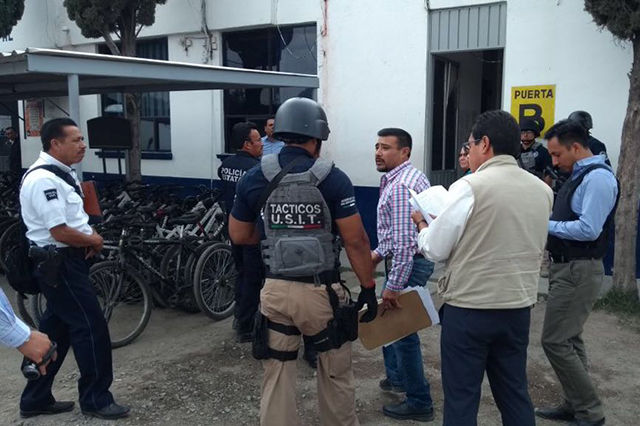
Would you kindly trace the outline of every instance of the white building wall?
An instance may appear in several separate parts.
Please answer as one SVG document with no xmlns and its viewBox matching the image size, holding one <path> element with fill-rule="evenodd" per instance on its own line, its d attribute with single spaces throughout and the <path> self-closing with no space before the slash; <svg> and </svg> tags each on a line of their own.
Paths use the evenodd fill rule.
<svg viewBox="0 0 640 426">
<path fill-rule="evenodd" d="M 281 24 L 316 22 L 318 34 L 317 56 L 320 85 L 317 97 L 327 110 L 332 133 L 323 151 L 360 186 L 378 186 L 380 175 L 373 169 L 373 149 L 378 129 L 389 126 L 406 128 L 414 138 L 413 163 L 424 169 L 427 92 L 427 4 L 431 9 L 486 3 L 478 0 L 351 0 L 207 0 L 207 25 L 216 37 L 217 49 L 209 63 L 221 64 L 221 31 Z M 607 31 L 599 31 L 579 0 L 508 0 L 503 96 L 503 108 L 509 111 L 511 86 L 557 84 L 556 120 L 565 117 L 573 110 L 584 109 L 593 114 L 595 126 L 593 134 L 607 144 L 614 166 L 617 160 L 629 84 L 626 75 L 631 65 L 631 52 L 628 44 L 616 43 Z M 171 93 L 171 124 L 173 160 L 143 160 L 143 175 L 210 178 L 219 165 L 215 155 L 222 152 L 223 142 L 221 91 Z M 74 22 L 69 20 L 61 0 L 26 0 L 24 16 L 12 32 L 13 41 L 0 41 L 0 51 L 36 47 L 57 47 L 71 50 L 94 51 L 97 40 L 84 39 Z M 200 0 L 171 0 L 157 9 L 156 24 L 143 30 L 141 37 L 168 36 L 169 60 L 203 63 L 202 39 L 195 39 L 187 52 L 179 42 L 185 36 L 199 37 L 202 23 Z M 99 115 L 99 104 L 97 96 L 83 96 L 81 100 L 82 121 Z M 23 142 L 27 147 L 24 160 L 27 164 L 37 155 L 39 140 L 31 138 Z M 89 152 L 84 165 L 84 171 L 102 171 L 102 160 Z M 117 171 L 115 160 L 109 160 L 109 172 Z"/>
</svg>

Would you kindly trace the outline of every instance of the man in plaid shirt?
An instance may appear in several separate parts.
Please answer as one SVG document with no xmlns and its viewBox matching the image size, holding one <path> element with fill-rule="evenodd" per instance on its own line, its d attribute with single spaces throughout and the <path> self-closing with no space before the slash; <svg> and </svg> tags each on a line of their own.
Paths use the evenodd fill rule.
<svg viewBox="0 0 640 426">
<path fill-rule="evenodd" d="M 411 219 L 412 209 L 409 202 L 409 187 L 418 193 L 430 187 L 427 177 L 409 162 L 412 146 L 412 138 L 408 132 L 397 128 L 386 128 L 378 131 L 378 138 L 375 148 L 375 158 L 377 171 L 385 173 L 381 179 L 377 221 L 377 233 L 379 245 L 371 254 L 374 266 L 384 260 L 387 266 L 386 270 L 387 276 L 382 296 L 384 309 L 399 309 L 398 296 L 402 290 L 410 286 L 424 286 L 433 272 L 433 264 L 420 254 L 417 245 L 417 231 Z M 430 392 L 430 386 L 425 377 L 419 337 L 416 332 L 383 349 L 384 360 L 387 377 L 379 383 L 384 391 L 406 392 L 406 399 L 400 404 L 391 404 L 383 406 L 383 413 L 390 417 L 402 420 L 430 421 L 434 418 L 433 404 Z"/>
</svg>

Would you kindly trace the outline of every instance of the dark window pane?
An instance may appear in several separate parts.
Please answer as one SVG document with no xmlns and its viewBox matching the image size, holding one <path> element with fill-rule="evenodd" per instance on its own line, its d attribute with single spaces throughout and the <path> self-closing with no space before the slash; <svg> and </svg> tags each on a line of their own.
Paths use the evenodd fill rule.
<svg viewBox="0 0 640 426">
<path fill-rule="evenodd" d="M 223 39 L 223 66 L 311 74 L 317 74 L 316 44 L 316 25 L 308 25 L 281 27 L 281 33 L 274 27 L 255 30 L 225 33 Z M 233 89 L 224 91 L 225 128 L 225 150 L 230 153 L 229 140 L 230 131 L 235 123 L 249 120 L 257 124 L 261 132 L 267 119 L 272 118 L 280 104 L 289 98 L 299 96 L 315 99 L 314 89 L 288 88 L 264 88 L 262 89 Z"/>
<path fill-rule="evenodd" d="M 143 151 L 171 151 L 170 122 L 170 99 L 169 92 L 150 92 L 140 94 L 140 113 L 141 117 L 140 132 L 140 146 Z M 138 41 L 136 49 L 137 57 L 151 59 L 168 60 L 168 42 L 166 37 L 161 39 L 142 40 Z M 109 93 L 101 96 L 102 114 L 107 115 L 124 116 L 124 96 L 119 93 Z M 112 54 L 106 44 L 98 45 L 98 52 L 102 54 Z"/>
</svg>

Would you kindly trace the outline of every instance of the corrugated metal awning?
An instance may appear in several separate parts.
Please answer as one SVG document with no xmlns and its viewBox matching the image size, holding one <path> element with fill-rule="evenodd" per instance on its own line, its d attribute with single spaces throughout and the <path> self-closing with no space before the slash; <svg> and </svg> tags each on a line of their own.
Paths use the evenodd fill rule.
<svg viewBox="0 0 640 426">
<path fill-rule="evenodd" d="M 496 3 L 481 5 L 435 10 L 431 10 L 429 23 L 430 27 L 430 53 L 438 53 L 505 48 L 506 18 L 507 3 Z"/>
<path fill-rule="evenodd" d="M 68 75 L 78 75 L 80 95 L 120 92 L 142 92 L 204 90 L 236 88 L 291 87 L 318 88 L 320 83 L 316 75 L 309 75 L 233 68 L 137 58 L 46 49 L 29 48 L 25 51 L 0 56 L 0 101 L 47 97 L 66 96 L 68 92 Z"/>
</svg>

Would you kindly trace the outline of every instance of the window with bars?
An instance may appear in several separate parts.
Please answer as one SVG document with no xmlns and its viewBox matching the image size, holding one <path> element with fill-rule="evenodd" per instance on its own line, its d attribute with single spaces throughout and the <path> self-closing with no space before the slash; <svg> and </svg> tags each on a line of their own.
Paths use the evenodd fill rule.
<svg viewBox="0 0 640 426">
<path fill-rule="evenodd" d="M 170 111 L 170 99 L 169 92 L 148 92 L 141 94 L 140 109 L 141 122 L 140 127 L 140 144 L 142 152 L 171 152 Z M 151 59 L 168 60 L 168 41 L 165 37 L 155 39 L 139 40 L 136 47 L 137 57 Z M 119 116 L 124 116 L 124 97 L 122 93 L 111 93 L 101 96 L 101 105 L 102 115 Z M 112 54 L 105 44 L 99 45 L 98 52 L 102 54 Z"/>
<path fill-rule="evenodd" d="M 223 65 L 229 67 L 310 74 L 317 75 L 316 41 L 317 36 L 315 23 L 302 25 L 273 27 L 247 31 L 230 32 L 223 34 Z M 234 124 L 245 121 L 254 121 L 262 131 L 267 118 L 273 118 L 279 105 L 291 97 L 304 97 L 315 99 L 315 90 L 311 89 L 276 87 L 278 88 L 232 89 L 224 91 L 225 140 L 225 151 L 230 153 L 230 131 Z"/>
</svg>

